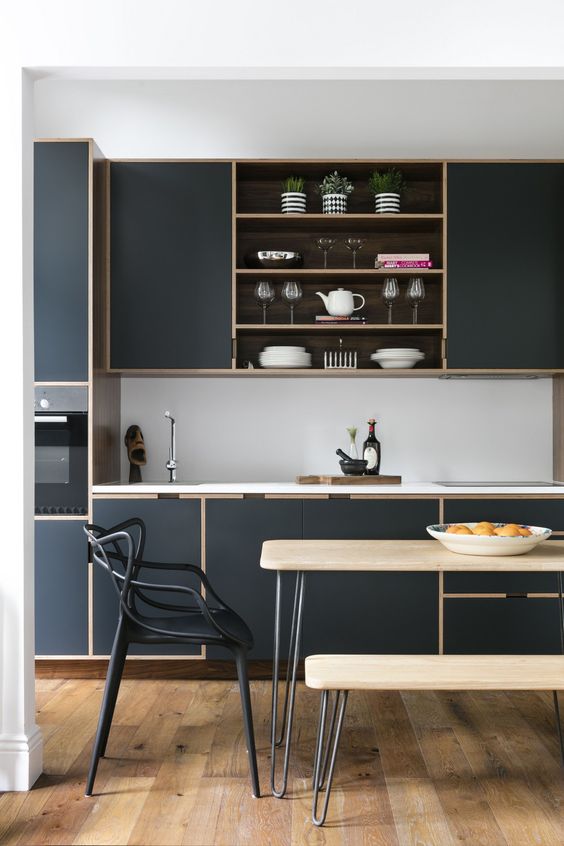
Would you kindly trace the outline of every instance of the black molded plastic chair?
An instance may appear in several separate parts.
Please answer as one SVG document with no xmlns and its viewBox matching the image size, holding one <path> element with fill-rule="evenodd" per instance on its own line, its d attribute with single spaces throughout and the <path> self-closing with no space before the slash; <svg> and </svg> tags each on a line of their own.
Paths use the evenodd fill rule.
<svg viewBox="0 0 564 846">
<path fill-rule="evenodd" d="M 120 609 L 85 792 L 86 797 L 92 795 L 99 759 L 104 756 L 126 656 L 130 643 L 153 644 L 176 643 L 221 645 L 233 653 L 237 667 L 253 795 L 260 796 L 247 666 L 247 650 L 253 646 L 253 637 L 245 622 L 218 597 L 201 568 L 195 565 L 148 562 L 143 560 L 146 531 L 144 522 L 139 518 L 133 518 L 108 529 L 91 524 L 84 527 L 92 549 L 94 562 L 104 568 L 111 577 L 120 601 Z M 139 578 L 144 570 L 181 571 L 196 579 L 199 589 L 181 585 L 157 583 Z M 175 594 L 174 601 L 166 602 L 154 598 L 165 593 Z M 133 526 L 139 534 L 136 544 L 130 530 Z M 154 608 L 162 613 L 158 616 L 148 613 Z M 206 599 L 201 594 L 202 586 L 206 592 Z"/>
</svg>

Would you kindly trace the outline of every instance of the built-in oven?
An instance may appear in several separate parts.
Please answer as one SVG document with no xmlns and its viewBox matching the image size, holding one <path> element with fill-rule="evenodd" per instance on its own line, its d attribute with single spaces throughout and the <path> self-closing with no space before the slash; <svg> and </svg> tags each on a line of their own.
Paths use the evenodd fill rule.
<svg viewBox="0 0 564 846">
<path fill-rule="evenodd" d="M 35 388 L 35 512 L 39 515 L 81 515 L 87 513 L 88 497 L 88 388 L 81 386 L 43 386 Z"/>
</svg>

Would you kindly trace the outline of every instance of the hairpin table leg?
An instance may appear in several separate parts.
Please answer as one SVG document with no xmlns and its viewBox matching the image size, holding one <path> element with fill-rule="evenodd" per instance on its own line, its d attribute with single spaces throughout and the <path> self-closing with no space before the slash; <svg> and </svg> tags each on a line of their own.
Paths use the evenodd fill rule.
<svg viewBox="0 0 564 846">
<path fill-rule="evenodd" d="M 279 737 L 277 733 L 278 717 L 278 680 L 280 660 L 281 596 L 281 573 L 277 571 L 275 614 L 274 649 L 272 704 L 271 731 L 271 789 L 274 797 L 281 798 L 286 794 L 294 711 L 298 663 L 300 654 L 305 578 L 305 573 L 298 572 L 296 578 L 296 587 L 290 639 L 290 651 L 288 655 L 288 667 L 282 725 Z M 276 748 L 282 745 L 285 737 L 285 744 L 281 787 L 276 787 Z"/>
</svg>

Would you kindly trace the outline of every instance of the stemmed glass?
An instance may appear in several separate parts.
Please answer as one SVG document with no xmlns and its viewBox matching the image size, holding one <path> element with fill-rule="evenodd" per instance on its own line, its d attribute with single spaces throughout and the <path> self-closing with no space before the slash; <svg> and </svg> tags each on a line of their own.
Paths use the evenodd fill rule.
<svg viewBox="0 0 564 846">
<path fill-rule="evenodd" d="M 409 280 L 406 297 L 413 310 L 413 323 L 417 324 L 417 311 L 419 302 L 425 298 L 425 289 L 422 277 L 411 277 Z"/>
<path fill-rule="evenodd" d="M 266 310 L 270 304 L 275 300 L 275 292 L 274 285 L 268 280 L 259 280 L 256 285 L 254 292 L 254 296 L 257 303 L 263 310 L 263 324 L 266 324 Z"/>
<path fill-rule="evenodd" d="M 326 237 L 322 236 L 315 239 L 315 242 L 318 248 L 324 252 L 324 269 L 327 269 L 327 254 L 330 249 L 334 246 L 337 240 L 336 238 Z"/>
<path fill-rule="evenodd" d="M 293 280 L 286 280 L 283 284 L 281 294 L 282 298 L 290 308 L 290 323 L 294 324 L 294 307 L 302 298 L 302 289 L 299 281 Z"/>
<path fill-rule="evenodd" d="M 388 310 L 388 324 L 392 324 L 392 307 L 394 302 L 398 299 L 400 294 L 398 280 L 394 277 L 386 277 L 383 283 L 382 296 Z"/>
<path fill-rule="evenodd" d="M 353 269 L 356 269 L 356 255 L 357 251 L 361 249 L 366 242 L 366 238 L 349 236 L 344 239 L 345 246 L 352 252 L 353 256 Z"/>
</svg>

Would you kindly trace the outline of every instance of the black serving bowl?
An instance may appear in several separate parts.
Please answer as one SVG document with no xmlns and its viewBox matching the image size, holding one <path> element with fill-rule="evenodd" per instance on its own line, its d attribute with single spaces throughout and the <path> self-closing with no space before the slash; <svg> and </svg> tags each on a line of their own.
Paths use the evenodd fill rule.
<svg viewBox="0 0 564 846">
<path fill-rule="evenodd" d="M 264 250 L 247 253 L 245 256 L 245 264 L 250 268 L 281 269 L 287 269 L 301 267 L 303 263 L 303 258 L 302 254 L 294 251 L 274 250 Z"/>
<path fill-rule="evenodd" d="M 359 476 L 364 475 L 368 461 L 361 459 L 353 459 L 349 460 L 344 460 L 338 461 L 342 471 L 345 475 L 350 475 Z"/>
</svg>

